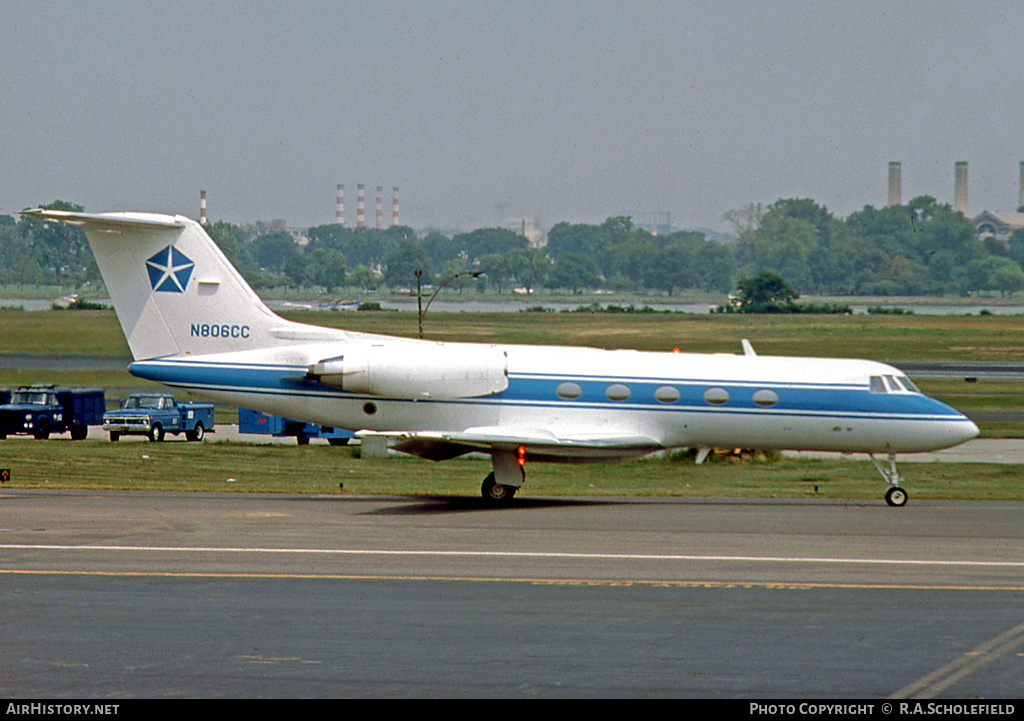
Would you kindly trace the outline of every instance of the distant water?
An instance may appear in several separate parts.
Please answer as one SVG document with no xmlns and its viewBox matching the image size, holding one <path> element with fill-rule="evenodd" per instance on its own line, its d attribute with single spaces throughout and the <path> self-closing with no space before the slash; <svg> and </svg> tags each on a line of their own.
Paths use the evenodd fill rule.
<svg viewBox="0 0 1024 721">
<path fill-rule="evenodd" d="M 518 300 L 453 300 L 435 299 L 429 308 L 433 311 L 446 312 L 515 312 L 538 306 L 554 311 L 571 310 L 597 301 L 601 306 L 613 305 L 628 307 L 630 302 L 610 301 L 590 296 L 587 301 L 570 302 L 540 299 Z M 918 315 L 976 315 L 983 311 L 998 315 L 1024 315 L 1024 305 L 988 305 L 981 303 L 962 305 L 936 303 L 921 305 L 894 300 L 874 303 L 847 303 L 856 314 L 866 314 L 868 307 L 904 308 Z M 681 304 L 635 301 L 633 305 L 638 308 L 648 307 L 661 311 L 673 311 L 698 314 L 707 314 L 718 304 L 710 303 L 687 303 Z M 49 310 L 56 299 L 42 299 L 0 298 L 0 307 L 22 307 L 27 311 Z M 267 305 L 275 310 L 306 309 L 320 309 L 318 301 L 286 300 L 267 300 Z M 414 312 L 418 309 L 416 298 L 395 300 L 385 299 L 379 300 L 383 308 Z M 100 303 L 112 307 L 110 299 L 96 299 Z M 365 300 L 377 300 L 366 296 Z"/>
<path fill-rule="evenodd" d="M 596 302 L 603 307 L 610 305 L 627 307 L 632 303 L 599 299 L 592 297 L 587 301 L 572 302 L 532 299 L 527 301 L 505 300 L 490 300 L 448 301 L 437 299 L 430 305 L 430 312 L 517 312 L 534 307 L 541 307 L 555 311 L 570 310 Z M 997 315 L 1024 315 L 1024 305 L 1011 305 L 1007 306 L 978 304 L 963 305 L 943 304 L 928 304 L 918 305 L 894 302 L 847 303 L 855 314 L 867 314 L 869 307 L 903 308 L 918 315 L 976 315 L 985 310 Z M 636 301 L 631 304 L 637 308 L 649 307 L 659 311 L 673 311 L 698 314 L 708 314 L 718 303 L 686 303 L 682 304 Z M 381 306 L 386 309 L 416 312 L 418 303 L 415 298 L 398 300 L 380 299 Z M 299 308 L 318 309 L 320 304 L 312 302 L 271 300 L 266 303 L 275 310 L 285 310 Z"/>
</svg>

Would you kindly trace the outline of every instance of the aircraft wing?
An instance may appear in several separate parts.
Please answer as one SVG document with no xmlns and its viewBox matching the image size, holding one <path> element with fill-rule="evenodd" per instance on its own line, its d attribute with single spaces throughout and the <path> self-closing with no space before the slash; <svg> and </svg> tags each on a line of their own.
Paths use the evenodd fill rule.
<svg viewBox="0 0 1024 721">
<path fill-rule="evenodd" d="M 392 441 L 394 450 L 432 460 L 445 460 L 472 452 L 492 453 L 496 451 L 517 452 L 520 447 L 525 449 L 526 458 L 543 461 L 585 462 L 589 460 L 598 461 L 642 456 L 663 449 L 662 445 L 650 437 L 633 435 L 577 434 L 570 436 L 558 436 L 546 430 L 495 426 L 471 428 L 461 431 L 395 431 L 381 432 L 362 430 L 356 434 L 359 438 L 380 437 Z"/>
</svg>

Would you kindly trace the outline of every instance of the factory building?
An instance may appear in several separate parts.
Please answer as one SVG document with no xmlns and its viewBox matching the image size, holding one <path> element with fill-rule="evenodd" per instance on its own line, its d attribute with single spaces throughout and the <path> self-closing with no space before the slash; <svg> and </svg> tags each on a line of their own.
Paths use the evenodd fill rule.
<svg viewBox="0 0 1024 721">
<path fill-rule="evenodd" d="M 1001 212 L 985 210 L 972 218 L 969 214 L 968 173 L 968 163 L 964 161 L 957 161 L 954 166 L 953 208 L 971 220 L 980 239 L 993 238 L 1006 244 L 1015 231 L 1024 230 L 1024 162 L 1020 162 L 1020 178 L 1018 186 L 1019 195 L 1016 212 Z M 888 205 L 902 205 L 902 167 L 900 162 L 889 162 L 888 173 Z"/>
</svg>

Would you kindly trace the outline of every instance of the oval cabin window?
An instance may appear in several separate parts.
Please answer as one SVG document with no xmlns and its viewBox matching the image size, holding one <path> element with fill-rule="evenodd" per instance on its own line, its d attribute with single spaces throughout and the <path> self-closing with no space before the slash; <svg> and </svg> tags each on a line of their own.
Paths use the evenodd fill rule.
<svg viewBox="0 0 1024 721">
<path fill-rule="evenodd" d="M 559 397 L 568 400 L 575 399 L 581 396 L 582 393 L 582 389 L 580 385 L 574 382 L 563 382 L 557 386 L 556 393 Z"/>
<path fill-rule="evenodd" d="M 728 402 L 730 397 L 728 392 L 725 388 L 718 387 L 710 388 L 703 394 L 704 400 L 708 403 L 714 405 L 722 405 Z"/>
<path fill-rule="evenodd" d="M 676 402 L 680 397 L 680 392 L 675 386 L 661 386 L 655 390 L 655 398 L 660 402 L 668 404 Z"/>
<path fill-rule="evenodd" d="M 779 398 L 776 392 L 767 389 L 763 389 L 753 393 L 753 400 L 758 406 L 765 407 L 772 407 L 778 403 Z"/>
<path fill-rule="evenodd" d="M 620 383 L 616 383 L 607 387 L 605 393 L 610 400 L 617 401 L 623 401 L 629 398 L 631 394 L 629 387 Z"/>
</svg>

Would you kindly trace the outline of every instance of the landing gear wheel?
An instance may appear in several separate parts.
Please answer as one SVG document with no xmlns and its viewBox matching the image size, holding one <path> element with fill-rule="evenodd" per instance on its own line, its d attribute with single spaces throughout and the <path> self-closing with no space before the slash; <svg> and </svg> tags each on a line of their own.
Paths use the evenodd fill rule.
<svg viewBox="0 0 1024 721">
<path fill-rule="evenodd" d="M 515 494 L 517 488 L 513 486 L 509 486 L 498 484 L 495 480 L 495 475 L 492 471 L 484 480 L 481 489 L 483 498 L 488 501 L 496 504 L 509 502 Z"/>
<path fill-rule="evenodd" d="M 908 499 L 907 493 L 901 488 L 895 486 L 890 488 L 889 488 L 885 495 L 886 501 L 889 506 L 900 507 L 904 506 Z"/>
<path fill-rule="evenodd" d="M 901 507 L 906 504 L 908 497 L 907 493 L 898 485 L 904 481 L 896 466 L 896 459 L 895 454 L 891 453 L 888 456 L 888 463 L 884 464 L 877 459 L 873 453 L 868 455 L 885 481 L 890 485 L 885 495 L 886 501 L 889 506 L 897 507 Z"/>
</svg>

